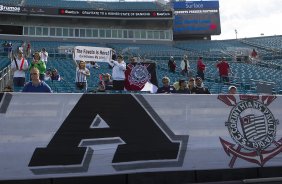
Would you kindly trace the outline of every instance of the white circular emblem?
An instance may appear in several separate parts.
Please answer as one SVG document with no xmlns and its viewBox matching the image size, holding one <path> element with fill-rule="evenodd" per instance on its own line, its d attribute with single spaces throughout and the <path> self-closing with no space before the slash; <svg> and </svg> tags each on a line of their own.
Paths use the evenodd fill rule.
<svg viewBox="0 0 282 184">
<path fill-rule="evenodd" d="M 151 75 L 148 71 L 146 66 L 140 64 L 136 64 L 132 69 L 130 74 L 128 78 L 130 85 L 133 85 L 131 84 L 138 86 L 138 87 L 142 87 L 146 82 L 150 81 L 151 77 Z"/>
<path fill-rule="evenodd" d="M 277 121 L 274 117 L 270 110 L 262 103 L 258 101 L 240 101 L 231 111 L 226 125 L 233 140 L 242 147 L 248 150 L 255 151 L 263 150 L 270 146 L 275 139 L 276 135 L 276 129 Z"/>
</svg>

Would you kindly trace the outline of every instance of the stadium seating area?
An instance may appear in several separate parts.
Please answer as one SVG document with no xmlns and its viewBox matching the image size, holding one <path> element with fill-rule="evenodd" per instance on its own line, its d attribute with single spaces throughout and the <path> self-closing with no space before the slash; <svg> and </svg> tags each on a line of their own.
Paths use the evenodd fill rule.
<svg viewBox="0 0 282 184">
<path fill-rule="evenodd" d="M 261 37 L 251 38 L 247 39 L 248 41 L 259 45 L 266 46 L 274 50 L 277 50 L 282 49 L 282 36 L 274 36 L 272 37 Z"/>
<path fill-rule="evenodd" d="M 10 60 L 6 57 L 2 56 L 0 58 L 0 71 L 6 67 L 10 64 Z"/>
<path fill-rule="evenodd" d="M 158 57 L 163 58 L 165 58 L 171 56 L 171 55 L 176 56 L 182 56 L 186 53 L 183 49 L 179 49 L 174 47 L 170 45 L 160 44 L 108 44 L 107 46 L 115 49 L 117 52 L 122 53 L 128 55 L 132 55 L 139 56 L 137 55 L 143 56 L 149 59 L 158 60 Z"/>
<path fill-rule="evenodd" d="M 272 55 L 272 52 L 262 47 L 256 48 L 258 50 L 264 50 L 264 53 L 259 61 L 253 64 L 241 62 L 236 62 L 233 57 L 237 51 L 251 50 L 255 47 L 239 40 L 210 41 L 207 40 L 203 41 L 194 41 L 176 42 L 172 45 L 160 44 L 134 44 L 116 43 L 101 45 L 94 43 L 62 42 L 50 42 L 36 41 L 30 42 L 34 51 L 39 50 L 44 47 L 48 50 L 50 56 L 47 68 L 57 68 L 63 79 L 61 82 L 52 81 L 47 81 L 55 92 L 80 92 L 75 89 L 74 79 L 75 73 L 75 66 L 71 58 L 71 54 L 57 48 L 72 48 L 77 45 L 84 46 L 104 46 L 112 48 L 126 56 L 126 62 L 130 56 L 138 56 L 142 59 L 148 59 L 157 62 L 157 75 L 160 86 L 162 76 L 168 76 L 172 82 L 177 81 L 182 77 L 179 70 L 180 62 L 184 54 L 188 54 L 192 71 L 195 77 L 196 73 L 196 64 L 198 56 L 203 56 L 206 66 L 206 76 L 205 85 L 213 94 L 226 93 L 230 84 L 237 86 L 239 93 L 248 94 L 257 93 L 256 83 L 261 82 L 265 82 L 273 85 L 273 93 L 278 94 L 282 93 L 282 59 L 268 59 L 267 54 Z M 227 84 L 220 83 L 217 70 L 215 64 L 218 58 L 223 57 L 227 57 L 232 70 L 231 83 Z M 91 76 L 89 79 L 89 91 L 96 89 L 99 78 L 99 74 L 104 73 L 111 73 L 107 63 L 99 63 L 100 69 L 95 69 L 91 68 Z M 176 60 L 178 68 L 176 73 L 168 73 L 167 64 L 170 56 L 174 56 Z M 256 42 L 257 45 L 265 43 L 260 41 L 264 38 L 252 38 L 247 42 Z M 1 58 L 0 67 L 4 67 L 9 64 L 9 60 L 5 59 L 5 61 Z M 21 41 L 17 40 L 12 42 L 15 47 L 20 45 Z M 270 37 L 270 40 L 277 40 L 282 37 Z M 276 45 L 272 45 L 274 48 Z"/>
</svg>

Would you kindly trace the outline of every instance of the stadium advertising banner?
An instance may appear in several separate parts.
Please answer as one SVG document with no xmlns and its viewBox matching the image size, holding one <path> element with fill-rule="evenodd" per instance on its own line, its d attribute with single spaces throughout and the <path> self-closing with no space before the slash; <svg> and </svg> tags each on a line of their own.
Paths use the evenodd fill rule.
<svg viewBox="0 0 282 184">
<path fill-rule="evenodd" d="M 41 15 L 54 17 L 63 16 L 73 17 L 102 18 L 135 18 L 149 18 L 172 19 L 173 15 L 172 11 L 118 11 L 96 10 L 90 10 L 68 9 L 64 9 L 40 7 L 11 6 L 3 5 L 0 4 L 0 13 L 18 14 L 19 13 L 26 15 Z"/>
<path fill-rule="evenodd" d="M 122 17 L 131 18 L 129 17 L 135 18 L 139 18 L 137 17 L 144 18 L 146 17 L 151 18 L 172 18 L 172 11 L 117 11 L 97 10 L 84 10 L 64 9 L 59 9 L 59 15 L 72 16 L 79 16 L 98 17 Z"/>
<path fill-rule="evenodd" d="M 188 1 L 186 2 L 174 2 L 175 15 L 174 24 L 174 35 L 183 35 L 187 34 L 196 35 L 217 35 L 221 33 L 220 19 L 219 10 L 219 1 Z"/>
<path fill-rule="evenodd" d="M 21 11 L 21 7 L 19 6 L 14 6 L 4 5 L 0 4 L 0 13 L 20 13 Z"/>
<path fill-rule="evenodd" d="M 0 93 L 0 180 L 51 178 L 83 176 L 95 176 L 168 171 L 209 170 L 221 169 L 269 167 L 282 166 L 282 125 L 278 123 L 282 118 L 282 96 L 212 95 L 194 95 L 168 94 L 158 95 L 118 94 L 46 94 Z"/>
<path fill-rule="evenodd" d="M 57 15 L 57 13 L 58 9 L 54 8 L 50 8 L 36 7 L 22 7 L 21 12 L 29 15 Z"/>
<path fill-rule="evenodd" d="M 107 62 L 111 60 L 112 56 L 112 49 L 110 48 L 98 47 L 80 46 L 76 46 L 74 49 L 74 55 L 73 59 L 76 60 L 90 61 L 103 62 Z"/>
</svg>

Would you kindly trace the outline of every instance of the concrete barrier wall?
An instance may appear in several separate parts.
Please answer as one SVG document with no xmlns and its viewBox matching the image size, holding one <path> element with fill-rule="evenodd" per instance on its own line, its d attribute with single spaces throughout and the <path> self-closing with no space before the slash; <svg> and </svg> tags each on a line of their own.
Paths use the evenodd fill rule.
<svg viewBox="0 0 282 184">
<path fill-rule="evenodd" d="M 80 94 L 43 94 L 1 93 L 0 98 L 0 180 L 12 181 L 19 180 L 53 183 L 68 182 L 68 180 L 91 182 L 96 180 L 105 183 L 113 181 L 117 183 L 145 183 L 149 181 L 155 183 L 163 183 L 166 177 L 177 183 L 203 181 L 208 178 L 212 180 L 228 179 L 231 174 L 235 178 L 263 176 L 264 169 L 274 169 L 282 166 L 281 153 L 281 142 L 282 132 L 279 122 L 282 118 L 281 109 L 281 96 L 250 96 L 212 95 L 164 95 Z"/>
</svg>

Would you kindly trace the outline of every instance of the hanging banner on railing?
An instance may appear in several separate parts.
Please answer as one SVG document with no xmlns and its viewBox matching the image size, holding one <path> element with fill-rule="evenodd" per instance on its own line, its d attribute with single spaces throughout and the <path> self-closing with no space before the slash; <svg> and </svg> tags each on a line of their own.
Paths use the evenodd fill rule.
<svg viewBox="0 0 282 184">
<path fill-rule="evenodd" d="M 0 180 L 31 179 L 65 177 L 110 175 L 151 172 L 201 170 L 209 170 L 239 168 L 271 167 L 282 166 L 282 125 L 278 123 L 282 118 L 282 96 L 212 95 L 192 95 L 170 94 L 158 95 L 118 94 L 46 94 L 0 93 Z"/>
<path fill-rule="evenodd" d="M 111 48 L 97 47 L 81 46 L 77 46 L 74 48 L 74 52 L 73 59 L 76 60 L 91 61 L 100 62 L 109 62 L 112 57 L 112 50 Z"/>
</svg>

